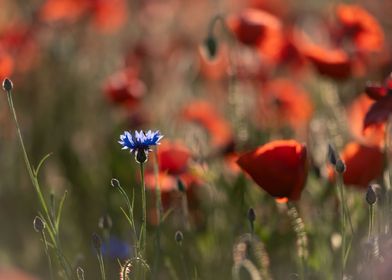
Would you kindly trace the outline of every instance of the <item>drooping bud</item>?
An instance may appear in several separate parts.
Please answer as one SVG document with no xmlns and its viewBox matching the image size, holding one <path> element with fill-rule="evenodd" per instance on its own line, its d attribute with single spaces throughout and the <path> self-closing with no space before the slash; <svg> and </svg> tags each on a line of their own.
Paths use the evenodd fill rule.
<svg viewBox="0 0 392 280">
<path fill-rule="evenodd" d="M 13 89 L 13 84 L 11 80 L 7 78 L 6 77 L 3 81 L 2 88 L 3 86 L 4 91 L 9 92 Z"/>
<path fill-rule="evenodd" d="M 135 159 L 137 163 L 142 164 L 146 162 L 148 158 L 148 151 L 147 151 L 143 149 L 137 149 L 135 152 Z"/>
<path fill-rule="evenodd" d="M 93 233 L 92 236 L 92 242 L 93 246 L 97 251 L 98 253 L 100 250 L 102 245 L 102 241 L 100 237 L 97 233 Z"/>
<path fill-rule="evenodd" d="M 207 51 L 207 52 L 209 59 L 214 59 L 217 53 L 218 46 L 216 38 L 211 34 L 204 40 L 204 45 Z"/>
<path fill-rule="evenodd" d="M 180 192 L 185 192 L 186 190 L 185 184 L 183 182 L 180 178 L 177 178 L 177 187 Z"/>
<path fill-rule="evenodd" d="M 346 166 L 344 162 L 340 159 L 337 159 L 335 167 L 336 172 L 340 174 L 343 174 L 346 170 Z"/>
<path fill-rule="evenodd" d="M 377 200 L 377 196 L 375 191 L 372 185 L 369 185 L 366 193 L 366 200 L 369 205 L 373 205 Z"/>
<path fill-rule="evenodd" d="M 119 188 L 121 186 L 119 180 L 115 178 L 112 178 L 111 181 L 111 186 L 115 188 Z"/>
<path fill-rule="evenodd" d="M 249 222 L 253 224 L 254 220 L 255 222 L 256 216 L 253 208 L 249 208 L 247 215 L 247 217 L 249 221 Z"/>
<path fill-rule="evenodd" d="M 36 216 L 33 221 L 34 230 L 37 232 L 43 232 L 43 231 L 45 228 L 45 224 L 43 220 L 38 216 Z"/>
<path fill-rule="evenodd" d="M 336 165 L 337 161 L 337 155 L 335 150 L 331 144 L 328 144 L 328 160 L 332 165 Z"/>
<path fill-rule="evenodd" d="M 111 218 L 108 214 L 101 216 L 98 222 L 98 227 L 103 230 L 110 230 L 112 226 L 112 220 Z"/>
<path fill-rule="evenodd" d="M 182 244 L 183 238 L 183 233 L 180 231 L 176 231 L 175 236 L 175 241 L 180 245 Z"/>
</svg>

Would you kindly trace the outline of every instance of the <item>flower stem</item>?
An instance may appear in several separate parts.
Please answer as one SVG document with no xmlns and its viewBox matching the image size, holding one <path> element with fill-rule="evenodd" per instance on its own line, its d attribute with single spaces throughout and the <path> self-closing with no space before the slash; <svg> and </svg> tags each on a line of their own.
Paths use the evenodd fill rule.
<svg viewBox="0 0 392 280">
<path fill-rule="evenodd" d="M 66 279 L 72 279 L 72 275 L 70 266 L 67 262 L 62 252 L 59 242 L 59 237 L 58 232 L 55 225 L 44 197 L 39 184 L 38 179 L 38 173 L 33 167 L 29 159 L 24 143 L 18 120 L 12 97 L 12 92 L 7 90 L 7 97 L 10 109 L 12 113 L 17 131 L 17 132 L 25 163 L 31 182 L 37 194 L 40 204 L 45 216 L 45 220 L 48 225 L 47 229 L 50 239 L 54 246 L 59 262 L 63 269 L 66 277 Z"/>
<path fill-rule="evenodd" d="M 142 224 L 141 228 L 139 241 L 140 247 L 140 253 L 143 259 L 144 257 L 145 259 L 146 243 L 146 192 L 145 188 L 144 171 L 144 164 L 140 162 L 140 169 L 141 185 L 141 189 L 142 195 L 141 193 L 142 201 Z M 142 279 L 146 279 L 145 278 L 144 268 L 142 268 L 142 275 L 143 275 Z"/>
</svg>

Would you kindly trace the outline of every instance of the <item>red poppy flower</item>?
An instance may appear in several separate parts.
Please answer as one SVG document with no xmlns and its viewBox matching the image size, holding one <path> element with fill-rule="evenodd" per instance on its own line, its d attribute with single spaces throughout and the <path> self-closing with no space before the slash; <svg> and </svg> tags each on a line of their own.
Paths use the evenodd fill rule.
<svg viewBox="0 0 392 280">
<path fill-rule="evenodd" d="M 363 124 L 366 113 L 369 111 L 370 107 L 374 104 L 374 100 L 370 99 L 366 94 L 362 94 L 357 98 L 348 106 L 346 111 L 347 113 L 348 126 L 354 138 L 359 142 L 366 145 L 373 146 L 377 146 L 381 147 L 383 145 L 385 133 L 385 128 L 384 124 L 374 125 L 370 126 L 365 130 L 363 130 Z"/>
<path fill-rule="evenodd" d="M 157 151 L 159 172 L 158 177 L 159 185 L 162 192 L 177 190 L 177 178 L 181 179 L 185 186 L 187 188 L 192 185 L 200 182 L 198 178 L 189 170 L 189 161 L 191 157 L 191 152 L 185 145 L 180 142 L 173 142 L 163 141 Z M 155 189 L 156 183 L 155 173 L 151 170 L 147 170 L 145 178 L 146 180 L 146 186 L 150 189 Z"/>
<path fill-rule="evenodd" d="M 356 142 L 349 142 L 345 147 L 341 153 L 340 156 L 343 161 L 346 165 L 346 170 L 343 174 L 344 183 L 347 185 L 351 185 L 360 187 L 367 188 L 370 182 L 378 177 L 382 174 L 383 166 L 383 154 L 378 147 L 373 147 L 365 146 Z"/>
<path fill-rule="evenodd" d="M 5 52 L 4 52 L 0 50 L 0 79 L 3 79 L 10 76 L 12 74 L 14 67 L 14 62 L 11 56 Z"/>
<path fill-rule="evenodd" d="M 262 119 L 266 124 L 270 124 L 271 126 L 280 125 L 278 126 L 289 125 L 294 128 L 302 127 L 308 123 L 313 113 L 313 106 L 307 93 L 300 86 L 289 80 L 283 79 L 279 79 L 268 82 L 261 91 L 260 100 L 260 111 L 262 114 Z"/>
<path fill-rule="evenodd" d="M 305 185 L 308 170 L 307 167 L 307 158 L 306 147 L 294 140 L 277 140 L 266 144 L 250 152 L 246 153 L 239 158 L 237 162 L 242 169 L 262 188 L 271 195 L 278 198 L 286 197 L 291 200 L 298 200 Z"/>
<path fill-rule="evenodd" d="M 279 19 L 273 15 L 261 10 L 253 9 L 246 9 L 238 15 L 230 17 L 228 20 L 228 25 L 238 40 L 245 45 L 256 47 L 261 54 L 274 60 L 278 59 L 285 43 L 282 25 Z"/>
<path fill-rule="evenodd" d="M 390 75 L 385 81 L 384 85 L 374 84 L 368 84 L 366 88 L 366 92 L 370 98 L 374 99 L 375 101 L 365 115 L 363 129 L 366 130 L 371 126 L 378 126 L 384 124 L 388 120 L 389 116 L 392 112 L 392 79 Z"/>
<path fill-rule="evenodd" d="M 341 4 L 337 6 L 336 13 L 337 17 L 343 27 L 343 35 L 353 40 L 354 44 L 358 50 L 369 52 L 370 51 L 379 51 L 383 48 L 384 40 L 384 35 L 382 29 L 375 18 L 371 15 L 364 9 L 357 5 L 351 5 Z"/>
<path fill-rule="evenodd" d="M 233 141 L 233 136 L 231 128 L 229 124 L 218 112 L 215 107 L 206 101 L 196 101 L 186 106 L 183 111 L 183 117 L 187 120 L 195 122 L 199 124 L 206 129 L 210 136 L 211 140 L 213 146 L 219 149 L 224 149 L 231 145 Z"/>
<path fill-rule="evenodd" d="M 74 22 L 86 15 L 91 15 L 93 23 L 97 26 L 100 31 L 107 32 L 115 31 L 124 24 L 126 17 L 126 13 L 127 9 L 125 0 L 47 0 L 40 9 L 40 16 L 43 21 L 52 22 L 59 21 Z"/>
<path fill-rule="evenodd" d="M 138 73 L 135 69 L 131 68 L 127 68 L 111 75 L 105 82 L 104 87 L 104 92 L 107 97 L 112 103 L 125 106 L 126 107 L 133 107 L 139 103 L 146 92 L 146 88 L 143 82 L 138 78 Z"/>
</svg>

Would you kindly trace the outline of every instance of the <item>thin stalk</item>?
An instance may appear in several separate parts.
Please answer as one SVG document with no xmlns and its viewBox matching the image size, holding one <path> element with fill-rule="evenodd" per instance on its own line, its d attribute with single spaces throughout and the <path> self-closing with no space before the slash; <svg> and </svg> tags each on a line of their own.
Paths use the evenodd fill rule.
<svg viewBox="0 0 392 280">
<path fill-rule="evenodd" d="M 368 236 L 368 240 L 370 240 L 373 233 L 374 221 L 374 206 L 375 205 L 371 204 L 369 206 L 369 223 Z"/>
<path fill-rule="evenodd" d="M 102 280 L 106 280 L 106 276 L 105 271 L 103 258 L 101 250 L 98 250 L 97 252 L 97 256 L 99 264 L 101 277 Z"/>
<path fill-rule="evenodd" d="M 349 222 L 350 230 L 353 235 L 353 228 L 351 220 L 351 216 L 347 205 L 347 201 L 345 196 L 345 192 L 343 182 L 343 174 L 337 174 L 337 183 L 338 195 L 340 200 L 341 228 L 342 243 L 341 248 L 341 268 L 342 280 L 344 277 L 346 264 L 350 248 L 351 248 L 351 244 L 352 238 L 347 244 L 347 222 Z"/>
<path fill-rule="evenodd" d="M 140 232 L 139 242 L 140 246 L 140 253 L 142 258 L 145 258 L 146 244 L 146 194 L 144 176 L 144 164 L 140 162 L 140 169 L 141 185 L 141 189 L 142 195 L 141 193 L 142 199 L 142 224 Z M 142 279 L 145 279 L 145 270 L 143 266 L 142 269 Z"/>
<path fill-rule="evenodd" d="M 38 174 L 34 170 L 28 156 L 23 139 L 15 108 L 13 102 L 12 95 L 12 91 L 7 91 L 7 97 L 10 109 L 12 113 L 14 120 L 20 145 L 22 150 L 23 156 L 28 173 L 32 184 L 36 192 L 42 209 L 45 215 L 46 219 L 45 219 L 48 226 L 47 230 L 50 238 L 57 252 L 56 253 L 59 259 L 59 261 L 66 275 L 67 279 L 72 279 L 70 268 L 67 263 L 61 251 L 59 244 L 58 232 L 57 231 L 53 220 L 40 187 L 38 180 Z"/>
<path fill-rule="evenodd" d="M 160 238 L 161 222 L 162 224 L 161 215 L 161 210 L 162 205 L 161 200 L 161 192 L 159 184 L 159 171 L 157 153 L 154 153 L 154 173 L 156 185 L 155 186 L 155 194 L 156 198 L 155 203 L 157 219 L 158 225 L 157 224 L 156 235 L 156 244 L 153 269 L 152 275 L 152 279 L 156 279 L 156 274 L 158 270 L 160 259 L 161 249 Z"/>
<path fill-rule="evenodd" d="M 51 280 L 53 280 L 54 279 L 53 274 L 53 269 L 52 262 L 50 254 L 48 250 L 48 245 L 44 231 L 41 232 L 43 243 L 44 241 L 44 246 L 46 257 L 47 255 L 49 269 L 50 277 Z"/>
</svg>

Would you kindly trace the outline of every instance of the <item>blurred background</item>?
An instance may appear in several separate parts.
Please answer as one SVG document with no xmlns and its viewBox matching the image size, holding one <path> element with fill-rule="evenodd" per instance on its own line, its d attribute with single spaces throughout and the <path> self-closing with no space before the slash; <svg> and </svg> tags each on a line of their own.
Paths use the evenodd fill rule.
<svg viewBox="0 0 392 280">
<path fill-rule="evenodd" d="M 98 232 L 111 247 L 103 253 L 109 279 L 118 279 L 120 263 L 132 256 L 131 232 L 120 209 L 124 204 L 120 195 L 110 184 L 111 178 L 117 178 L 129 193 L 135 190 L 137 216 L 140 210 L 138 169 L 132 155 L 123 151 L 117 141 L 124 130 L 146 129 L 159 130 L 164 135 L 159 162 L 163 209 L 167 217 L 161 228 L 161 258 L 157 265 L 158 279 L 230 279 L 240 236 L 250 231 L 246 214 L 250 206 L 256 211 L 255 232 L 265 253 L 264 264 L 271 279 L 296 279 L 296 239 L 285 204 L 279 204 L 241 172 L 235 161 L 239 154 L 274 139 L 294 139 L 307 144 L 310 164 L 307 185 L 298 204 L 309 237 L 309 279 L 336 279 L 333 272 L 339 264 L 339 251 L 334 249 L 332 234 L 339 232 L 338 209 L 326 163 L 326 144 L 332 141 L 340 151 L 351 138 L 375 147 L 381 141 L 365 138 L 361 133 L 363 115 L 370 102 L 352 107 L 364 90 L 367 81 L 383 82 L 391 70 L 391 1 L 350 1 L 230 0 L 226 1 L 148 0 L 138 1 L 112 0 L 0 0 L 0 78 L 9 77 L 14 83 L 13 98 L 30 160 L 35 166 L 47 153 L 53 153 L 43 166 L 39 177 L 46 199 L 52 194 L 58 199 L 68 190 L 61 226 L 61 241 L 66 256 L 73 267 L 82 266 L 87 279 L 99 279 L 98 261 L 91 243 L 92 232 Z M 40 235 L 33 230 L 33 220 L 40 208 L 24 163 L 5 92 L 0 99 L 0 279 L 49 279 L 47 261 Z M 364 264 L 361 243 L 367 232 L 367 207 L 362 197 L 370 180 L 348 189 L 356 231 L 353 258 L 348 262 L 351 275 L 362 275 Z M 155 215 L 153 163 L 157 152 L 153 151 L 147 164 L 148 206 L 148 262 L 153 265 L 157 224 Z M 112 221 L 109 235 L 104 235 L 98 224 L 99 219 L 108 214 Z M 181 246 L 177 245 L 174 236 L 178 229 L 185 235 Z M 178 191 L 178 177 L 186 187 L 186 192 Z M 356 4 L 359 10 L 346 10 Z"/>
</svg>

